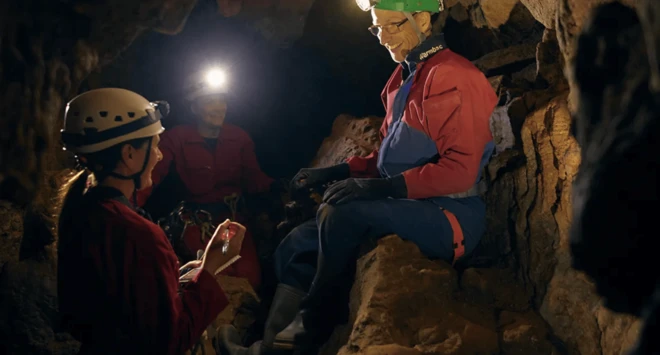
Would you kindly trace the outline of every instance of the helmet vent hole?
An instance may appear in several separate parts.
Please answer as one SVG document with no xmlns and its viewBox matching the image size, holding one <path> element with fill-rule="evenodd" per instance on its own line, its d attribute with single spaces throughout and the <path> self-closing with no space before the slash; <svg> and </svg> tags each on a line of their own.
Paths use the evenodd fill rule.
<svg viewBox="0 0 660 355">
<path fill-rule="evenodd" d="M 99 113 L 101 117 L 107 117 L 108 113 L 107 111 L 100 111 Z"/>
<path fill-rule="evenodd" d="M 135 116 L 135 112 L 128 112 L 128 116 L 131 118 L 134 118 Z"/>
<path fill-rule="evenodd" d="M 93 118 L 91 116 L 87 116 L 89 117 L 86 117 L 85 121 L 88 122 L 93 122 Z"/>
<path fill-rule="evenodd" d="M 117 122 L 121 122 L 122 120 L 122 116 L 118 115 L 115 117 L 115 121 Z"/>
</svg>

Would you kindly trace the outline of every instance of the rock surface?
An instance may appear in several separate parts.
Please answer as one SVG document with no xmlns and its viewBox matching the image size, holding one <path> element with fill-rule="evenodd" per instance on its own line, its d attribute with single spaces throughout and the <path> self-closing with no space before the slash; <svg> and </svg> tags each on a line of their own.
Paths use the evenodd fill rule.
<svg viewBox="0 0 660 355">
<path fill-rule="evenodd" d="M 366 156 L 380 146 L 380 135 L 379 131 L 384 118 L 377 117 L 357 118 L 347 115 L 340 115 L 333 124 L 330 136 L 323 141 L 318 151 L 316 156 L 310 165 L 312 167 L 325 167 L 337 164 L 343 162 L 347 157 L 356 156 Z"/>
<path fill-rule="evenodd" d="M 351 292 L 350 321 L 353 325 L 346 344 L 336 354 L 498 354 L 505 349 L 514 349 L 511 354 L 533 349 L 535 354 L 551 354 L 553 347 L 548 338 L 548 328 L 540 318 L 532 312 L 519 313 L 514 310 L 504 310 L 516 297 L 508 298 L 507 291 L 501 288 L 493 296 L 499 299 L 503 308 L 494 307 L 487 298 L 477 301 L 467 294 L 475 292 L 469 282 L 459 285 L 458 276 L 455 270 L 445 262 L 428 260 L 413 243 L 403 241 L 396 236 L 389 236 L 380 240 L 377 247 L 359 260 L 355 283 Z M 496 284 L 506 272 L 490 270 L 482 275 L 489 282 Z M 330 354 L 334 350 L 327 346 L 323 353 Z M 511 308 L 525 309 L 524 305 L 515 305 Z"/>
<path fill-rule="evenodd" d="M 59 167 L 53 153 L 57 140 L 55 134 L 60 129 L 58 121 L 63 111 L 63 104 L 77 92 L 79 84 L 92 70 L 112 60 L 142 32 L 151 29 L 166 33 L 176 33 L 181 29 L 196 0 L 155 0 L 136 2 L 108 1 L 101 4 L 83 3 L 76 5 L 67 2 L 55 1 L 31 0 L 22 2 L 3 1 L 0 7 L 0 23 L 4 24 L 0 37 L 0 49 L 5 55 L 0 67 L 2 78 L 0 85 L 0 96 L 2 100 L 0 107 L 0 198 L 25 204 L 32 201 L 38 189 L 39 177 L 47 170 Z"/>
<path fill-rule="evenodd" d="M 0 320 L 0 354 L 76 354 L 80 345 L 69 335 L 58 331 L 56 264 L 54 247 L 49 247 L 37 258 L 19 260 L 24 228 L 23 224 L 24 210 L 3 200 L 0 204 L 0 237 L 2 244 L 0 259 Z"/>
<path fill-rule="evenodd" d="M 218 339 L 219 328 L 223 325 L 230 324 L 234 326 L 242 337 L 255 320 L 255 311 L 259 303 L 259 298 L 246 279 L 221 275 L 215 277 L 221 285 L 229 301 L 229 305 L 221 312 L 203 334 L 200 340 L 186 355 L 215 355 L 218 351 L 219 337 Z"/>
</svg>

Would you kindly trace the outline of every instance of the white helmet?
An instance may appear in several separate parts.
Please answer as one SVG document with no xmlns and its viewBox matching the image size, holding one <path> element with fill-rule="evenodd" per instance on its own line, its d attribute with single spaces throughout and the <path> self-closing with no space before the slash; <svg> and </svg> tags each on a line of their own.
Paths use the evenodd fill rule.
<svg viewBox="0 0 660 355">
<path fill-rule="evenodd" d="M 61 132 L 65 149 L 82 154 L 98 152 L 120 143 L 140 138 L 152 137 L 161 133 L 165 130 L 159 121 L 169 113 L 169 105 L 165 101 L 151 102 L 135 92 L 118 88 L 103 88 L 88 91 L 73 98 L 65 107 L 64 128 Z"/>
<path fill-rule="evenodd" d="M 225 74 L 221 69 L 215 68 L 209 70 L 196 72 L 189 76 L 188 77 L 184 85 L 184 98 L 191 102 L 201 97 L 211 95 L 222 95 L 227 94 L 228 90 L 227 79 Z"/>
</svg>

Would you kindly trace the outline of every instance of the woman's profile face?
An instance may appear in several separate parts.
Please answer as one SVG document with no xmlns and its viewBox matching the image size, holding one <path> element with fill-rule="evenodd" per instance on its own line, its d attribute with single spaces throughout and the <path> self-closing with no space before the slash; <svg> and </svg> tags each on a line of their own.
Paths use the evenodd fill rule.
<svg viewBox="0 0 660 355">
<path fill-rule="evenodd" d="M 151 147 L 147 153 L 148 144 L 146 143 L 139 150 L 141 157 L 146 157 L 149 153 L 149 160 L 145 169 L 141 177 L 141 189 L 151 187 L 153 183 L 152 178 L 152 174 L 153 170 L 156 165 L 163 157 L 158 145 L 160 141 L 160 135 L 153 136 Z M 144 161 L 138 158 L 138 161 L 142 161 L 142 165 Z M 141 165 L 137 170 L 141 169 Z"/>
</svg>

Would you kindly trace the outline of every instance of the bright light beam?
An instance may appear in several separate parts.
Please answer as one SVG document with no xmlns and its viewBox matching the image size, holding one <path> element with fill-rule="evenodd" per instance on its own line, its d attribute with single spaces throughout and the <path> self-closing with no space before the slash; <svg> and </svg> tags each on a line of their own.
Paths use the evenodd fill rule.
<svg viewBox="0 0 660 355">
<path fill-rule="evenodd" d="M 222 71 L 218 69 L 213 69 L 208 72 L 206 76 L 206 80 L 209 86 L 216 88 L 219 87 L 225 83 L 225 73 Z"/>
</svg>

